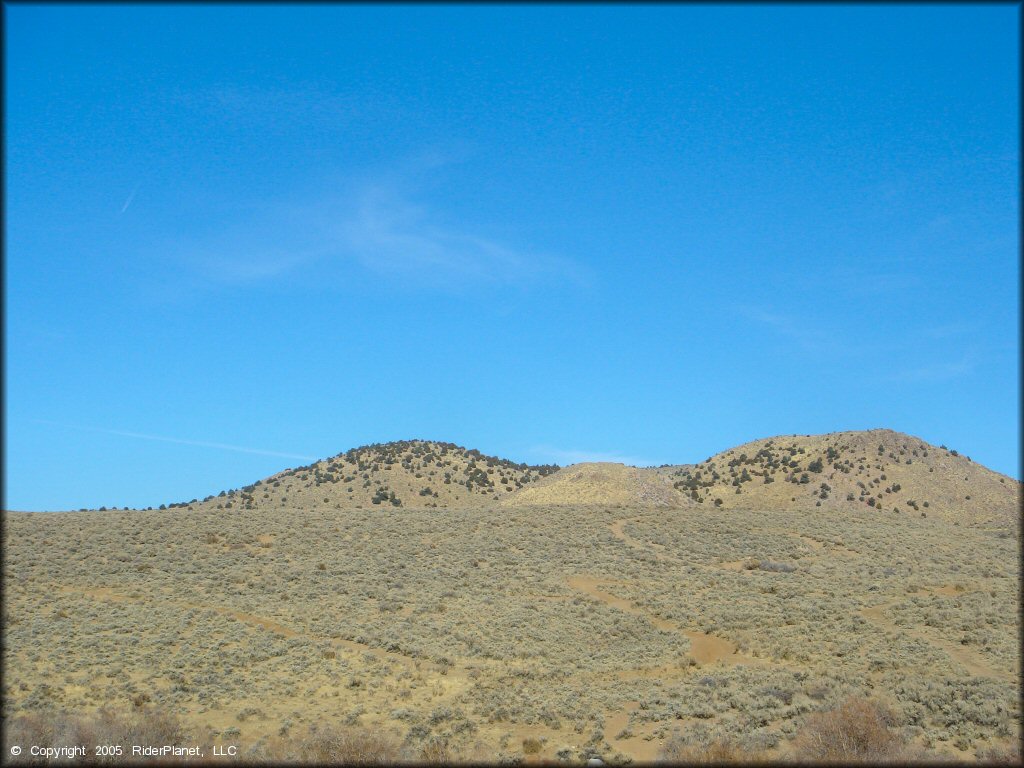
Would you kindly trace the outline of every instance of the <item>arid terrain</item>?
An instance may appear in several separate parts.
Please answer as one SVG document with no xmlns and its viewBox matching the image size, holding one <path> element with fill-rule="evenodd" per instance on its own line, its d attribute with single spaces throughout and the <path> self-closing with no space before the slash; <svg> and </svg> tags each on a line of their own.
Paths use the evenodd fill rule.
<svg viewBox="0 0 1024 768">
<path fill-rule="evenodd" d="M 1020 735 L 1020 484 L 947 449 L 889 430 L 760 439 L 695 464 L 642 469 L 613 464 L 528 467 L 444 443 L 414 441 L 364 447 L 230 491 L 157 510 L 4 513 L 4 720 L 52 711 L 86 715 L 102 708 L 170 712 L 212 744 L 234 744 L 249 758 L 266 757 L 286 739 L 330 726 L 385 734 L 410 755 L 493 761 L 587 760 L 647 762 L 717 745 L 769 759 L 800 757 L 800 732 L 816 716 L 852 699 L 876 701 L 892 712 L 886 729 L 914 756 L 967 760 L 1008 751 Z"/>
</svg>

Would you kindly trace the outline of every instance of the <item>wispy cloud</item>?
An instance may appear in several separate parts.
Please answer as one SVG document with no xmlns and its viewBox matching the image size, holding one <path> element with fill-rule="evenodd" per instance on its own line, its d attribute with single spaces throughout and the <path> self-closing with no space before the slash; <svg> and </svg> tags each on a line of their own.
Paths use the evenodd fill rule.
<svg viewBox="0 0 1024 768">
<path fill-rule="evenodd" d="M 31 419 L 32 422 L 66 428 L 75 429 L 131 438 L 163 442 L 253 454 L 297 459 L 311 461 L 315 461 L 316 457 L 291 453 L 240 446 L 214 442 L 186 439 L 119 430 L 71 424 L 42 419 Z"/>
<path fill-rule="evenodd" d="M 312 194 L 236 211 L 226 226 L 207 225 L 207 233 L 171 247 L 179 260 L 212 284 L 246 284 L 313 275 L 322 283 L 343 282 L 355 271 L 417 288 L 456 290 L 468 286 L 495 285 L 530 287 L 534 283 L 588 285 L 591 278 L 586 268 L 574 260 L 528 246 L 514 244 L 480 232 L 481 228 L 454 222 L 441 200 L 424 194 L 415 177 L 435 172 L 445 161 L 434 157 L 405 172 L 381 172 L 377 177 L 352 184 L 346 192 Z"/>
<path fill-rule="evenodd" d="M 443 225 L 428 207 L 414 202 L 395 187 L 372 185 L 361 191 L 355 211 L 342 227 L 345 249 L 367 269 L 391 275 L 429 281 L 521 282 L 543 274 L 569 276 L 566 262 L 526 249 L 516 248 L 465 229 Z"/>
<path fill-rule="evenodd" d="M 537 445 L 528 449 L 528 453 L 533 456 L 535 461 L 547 461 L 563 466 L 586 462 L 605 462 L 618 463 L 639 467 L 656 465 L 657 463 L 644 458 L 620 454 L 612 452 L 601 452 L 573 449 L 562 449 L 546 445 Z"/>
<path fill-rule="evenodd" d="M 137 185 L 131 192 L 119 212 L 119 216 L 125 213 L 132 203 L 139 189 L 139 185 Z"/>
</svg>

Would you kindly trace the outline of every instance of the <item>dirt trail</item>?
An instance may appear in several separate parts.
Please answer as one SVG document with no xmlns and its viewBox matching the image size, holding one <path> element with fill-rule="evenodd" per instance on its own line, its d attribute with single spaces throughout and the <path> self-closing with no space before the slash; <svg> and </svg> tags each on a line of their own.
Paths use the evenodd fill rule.
<svg viewBox="0 0 1024 768">
<path fill-rule="evenodd" d="M 656 561 L 669 563 L 708 570 L 714 570 L 723 566 L 729 566 L 729 563 L 724 563 L 717 566 L 711 566 L 697 562 L 686 561 L 676 556 L 665 554 L 665 545 L 649 542 L 644 542 L 633 537 L 624 531 L 624 526 L 630 522 L 641 522 L 637 519 L 623 518 L 616 520 L 609 524 L 609 529 L 614 536 L 628 545 L 634 548 L 654 555 Z"/>
<path fill-rule="evenodd" d="M 691 640 L 690 656 L 701 665 L 719 662 L 730 664 L 762 665 L 766 661 L 748 656 L 739 652 L 734 644 L 720 637 L 686 629 L 673 622 L 652 615 L 636 606 L 628 600 L 616 597 L 600 589 L 599 585 L 614 583 L 604 579 L 582 575 L 575 575 L 567 578 L 567 584 L 573 589 L 583 593 L 613 608 L 643 618 L 661 630 L 683 634 Z"/>
<path fill-rule="evenodd" d="M 886 609 L 897 604 L 898 600 L 881 605 L 862 609 L 861 615 L 884 630 L 907 634 L 941 649 L 973 675 L 1001 679 L 1015 678 L 1014 670 L 997 670 L 991 667 L 974 652 L 967 647 L 939 638 L 932 637 L 911 628 L 897 626 L 883 614 Z M 723 652 L 722 642 L 728 648 L 729 662 L 736 663 L 738 654 L 733 654 L 733 646 L 723 639 L 704 635 L 695 640 L 692 633 L 657 618 L 645 615 L 629 602 L 600 591 L 596 587 L 597 581 L 574 576 L 569 585 L 583 591 L 613 607 L 637 615 L 642 615 L 661 629 L 669 629 L 682 632 L 691 638 L 692 646 L 691 656 L 702 663 L 706 663 L 703 658 L 720 659 L 715 656 Z M 776 531 L 797 537 L 814 550 L 820 552 L 827 547 L 830 555 L 855 556 L 859 553 L 834 543 L 825 543 L 810 537 L 790 532 Z M 632 547 L 651 551 L 651 547 L 628 535 L 623 528 L 631 520 L 640 522 L 634 518 L 621 518 L 612 522 L 609 527 L 612 534 Z M 951 596 L 960 594 L 951 584 L 919 592 Z M 679 560 L 654 550 L 655 557 L 660 561 Z M 723 567 L 732 568 L 742 567 L 742 560 L 734 563 L 722 563 Z M 756 659 L 749 660 L 744 659 L 742 663 L 754 663 L 762 660 Z"/>
<path fill-rule="evenodd" d="M 199 604 L 186 601 L 167 601 L 163 604 L 169 604 L 182 608 L 198 610 L 208 610 L 231 617 L 241 622 L 267 630 L 286 637 L 297 637 L 303 634 L 267 618 L 234 610 L 228 608 Z M 58 590 L 64 593 L 76 594 L 99 600 L 108 600 L 112 602 L 149 602 L 144 598 L 136 598 L 116 592 L 108 588 L 76 588 L 62 585 Z"/>
<path fill-rule="evenodd" d="M 813 549 L 813 550 L 820 551 L 824 548 L 824 544 L 820 541 L 804 535 L 798 534 L 793 534 L 787 531 L 788 535 L 794 535 Z"/>
<path fill-rule="evenodd" d="M 691 641 L 690 657 L 702 665 L 720 662 L 726 664 L 765 665 L 765 661 L 739 653 L 735 645 L 722 638 L 683 628 L 673 622 L 654 616 L 639 608 L 630 601 L 613 595 L 600 589 L 600 585 L 626 584 L 613 579 L 602 579 L 581 575 L 567 577 L 567 583 L 571 588 L 618 610 L 644 618 L 658 629 L 683 634 Z M 604 739 L 615 751 L 628 755 L 640 763 L 649 763 L 657 760 L 664 743 L 658 739 L 646 740 L 641 736 L 656 729 L 657 723 L 631 729 L 631 735 L 617 738 L 628 726 L 631 715 L 640 703 L 634 701 L 628 703 L 626 708 L 611 715 L 605 722 Z M 648 545 L 628 535 L 623 529 L 629 518 L 614 520 L 609 527 L 614 536 L 635 548 L 652 552 L 659 562 L 682 562 L 677 558 L 664 554 L 662 545 Z M 661 679 L 681 671 L 679 667 L 664 667 L 615 671 L 615 678 L 624 681 L 639 678 L 655 677 Z"/>
<path fill-rule="evenodd" d="M 243 623 L 262 628 L 286 637 L 296 637 L 303 636 L 299 632 L 266 618 L 229 609 L 188 603 L 179 603 L 179 605 L 201 610 L 212 610 L 223 615 L 229 616 Z"/>
<path fill-rule="evenodd" d="M 825 542 L 802 534 L 798 534 L 791 531 L 772 529 L 771 532 L 777 533 L 796 538 L 806 544 L 817 553 L 826 554 L 830 557 L 839 557 L 848 558 L 859 557 L 861 553 L 845 546 L 834 542 Z"/>
<path fill-rule="evenodd" d="M 163 601 L 162 604 L 193 610 L 208 610 L 233 618 L 238 621 L 288 638 L 303 637 L 362 653 L 369 653 L 381 660 L 395 662 L 413 669 L 418 669 L 424 665 L 423 661 L 407 655 L 346 639 L 334 637 L 326 638 L 295 630 L 267 617 L 247 613 L 224 607 L 201 604 L 185 601 Z M 98 588 L 92 589 L 61 586 L 59 592 L 78 594 L 87 597 L 115 602 L 148 602 L 147 598 L 136 598 L 116 592 L 108 588 Z M 467 670 L 460 670 L 453 667 L 450 675 L 457 678 L 460 672 L 465 674 Z M 478 666 L 486 660 L 473 660 Z"/>
<path fill-rule="evenodd" d="M 677 558 L 666 555 L 660 551 L 663 547 L 656 545 L 644 543 L 632 537 L 624 531 L 624 526 L 629 522 L 640 522 L 639 520 L 626 518 L 614 520 L 609 526 L 610 530 L 615 537 L 623 541 L 628 545 L 641 550 L 652 552 L 657 560 L 663 562 L 669 561 L 674 562 L 682 562 Z"/>
<path fill-rule="evenodd" d="M 57 590 L 62 593 L 77 594 L 96 599 L 110 600 L 112 602 L 139 602 L 127 596 L 113 591 L 108 588 L 96 588 L 90 589 L 61 586 Z"/>
<path fill-rule="evenodd" d="M 897 625 L 884 614 L 885 610 L 902 602 L 901 600 L 894 600 L 887 603 L 862 609 L 859 614 L 884 631 L 904 634 L 923 641 L 944 651 L 948 656 L 967 670 L 971 675 L 996 679 L 1017 680 L 1016 670 L 1002 670 L 993 668 L 969 648 L 944 639 L 926 634 L 915 628 Z M 948 595 L 939 588 L 936 593 Z"/>
<path fill-rule="evenodd" d="M 625 600 L 598 589 L 598 584 L 615 583 L 609 580 L 578 575 L 567 578 L 569 586 L 619 610 L 643 617 L 659 629 L 685 634 L 691 641 L 690 656 L 702 665 L 720 662 L 731 664 L 762 665 L 767 662 L 739 652 L 734 644 L 723 638 L 687 629 L 669 621 L 651 615 Z M 677 558 L 658 551 L 663 548 L 641 542 L 625 532 L 624 527 L 632 518 L 620 518 L 609 524 L 609 528 L 613 535 L 630 546 L 653 553 L 657 561 L 684 562 Z"/>
<path fill-rule="evenodd" d="M 650 763 L 656 761 L 665 742 L 656 739 L 646 740 L 641 737 L 656 730 L 662 725 L 656 722 L 648 723 L 630 729 L 627 735 L 622 738 L 617 738 L 628 726 L 631 715 L 639 706 L 639 701 L 630 701 L 623 710 L 617 712 L 606 719 L 603 733 L 604 739 L 612 748 L 613 752 L 619 752 L 630 757 L 635 761 L 641 763 Z"/>
</svg>

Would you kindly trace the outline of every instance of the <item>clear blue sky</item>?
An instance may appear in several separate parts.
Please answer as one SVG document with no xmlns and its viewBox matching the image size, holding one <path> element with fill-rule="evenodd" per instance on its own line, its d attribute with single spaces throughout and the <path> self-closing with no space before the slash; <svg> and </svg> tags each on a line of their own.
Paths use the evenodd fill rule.
<svg viewBox="0 0 1024 768">
<path fill-rule="evenodd" d="M 648 464 L 692 462 L 744 441 L 773 435 L 887 427 L 946 444 L 999 471 L 1019 477 L 1018 6 L 395 6 L 47 6 L 6 5 L 5 502 L 10 509 L 146 506 L 203 496 L 366 443 L 415 438 L 448 440 L 519 461 L 569 463 L 590 458 Z"/>
</svg>

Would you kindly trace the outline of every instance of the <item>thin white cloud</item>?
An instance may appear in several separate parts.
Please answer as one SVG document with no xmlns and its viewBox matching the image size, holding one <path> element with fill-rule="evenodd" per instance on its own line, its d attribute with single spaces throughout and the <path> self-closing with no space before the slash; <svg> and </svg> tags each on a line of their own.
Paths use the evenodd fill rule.
<svg viewBox="0 0 1024 768">
<path fill-rule="evenodd" d="M 558 282 L 585 286 L 590 283 L 590 273 L 574 260 L 522 246 L 513 245 L 452 221 L 441 207 L 424 200 L 413 177 L 433 173 L 445 160 L 432 156 L 401 172 L 384 172 L 349 189 L 347 193 L 320 193 L 233 212 L 226 225 L 206 224 L 207 234 L 185 244 L 178 242 L 170 246 L 178 262 L 187 265 L 211 284 L 250 284 L 262 281 L 315 277 L 321 283 L 343 283 L 356 269 L 416 288 L 455 289 L 466 286 L 505 285 L 528 287 L 532 284 Z"/>
<path fill-rule="evenodd" d="M 71 424 L 42 419 L 31 419 L 33 422 L 68 428 L 132 438 L 209 448 L 245 453 L 313 461 L 317 460 L 315 457 L 284 452 L 253 448 L 213 442 L 185 439 L 119 430 Z"/>
<path fill-rule="evenodd" d="M 169 245 L 174 260 L 199 277 L 203 286 L 236 285 L 245 286 L 282 279 L 312 266 L 327 253 L 329 239 L 318 229 L 313 215 L 314 205 L 280 202 L 240 208 L 217 214 L 223 221 L 212 220 L 200 221 L 197 230 L 206 232 L 183 242 L 179 241 Z"/>
<path fill-rule="evenodd" d="M 424 206 L 415 204 L 394 190 L 373 185 L 362 192 L 355 213 L 343 226 L 346 249 L 366 267 L 375 271 L 406 276 L 467 279 L 474 281 L 504 282 L 519 279 L 542 266 L 542 259 L 528 252 L 518 251 L 498 242 L 465 231 L 441 226 Z"/>
<path fill-rule="evenodd" d="M 528 451 L 535 461 L 547 461 L 563 466 L 579 463 L 590 462 L 603 462 L 618 463 L 637 467 L 656 466 L 657 463 L 644 458 L 619 454 L 612 452 L 601 452 L 573 449 L 562 449 L 546 445 L 532 446 Z"/>
<path fill-rule="evenodd" d="M 132 203 L 139 189 L 139 185 L 137 185 L 130 194 L 120 210 L 119 216 L 125 213 Z"/>
</svg>

